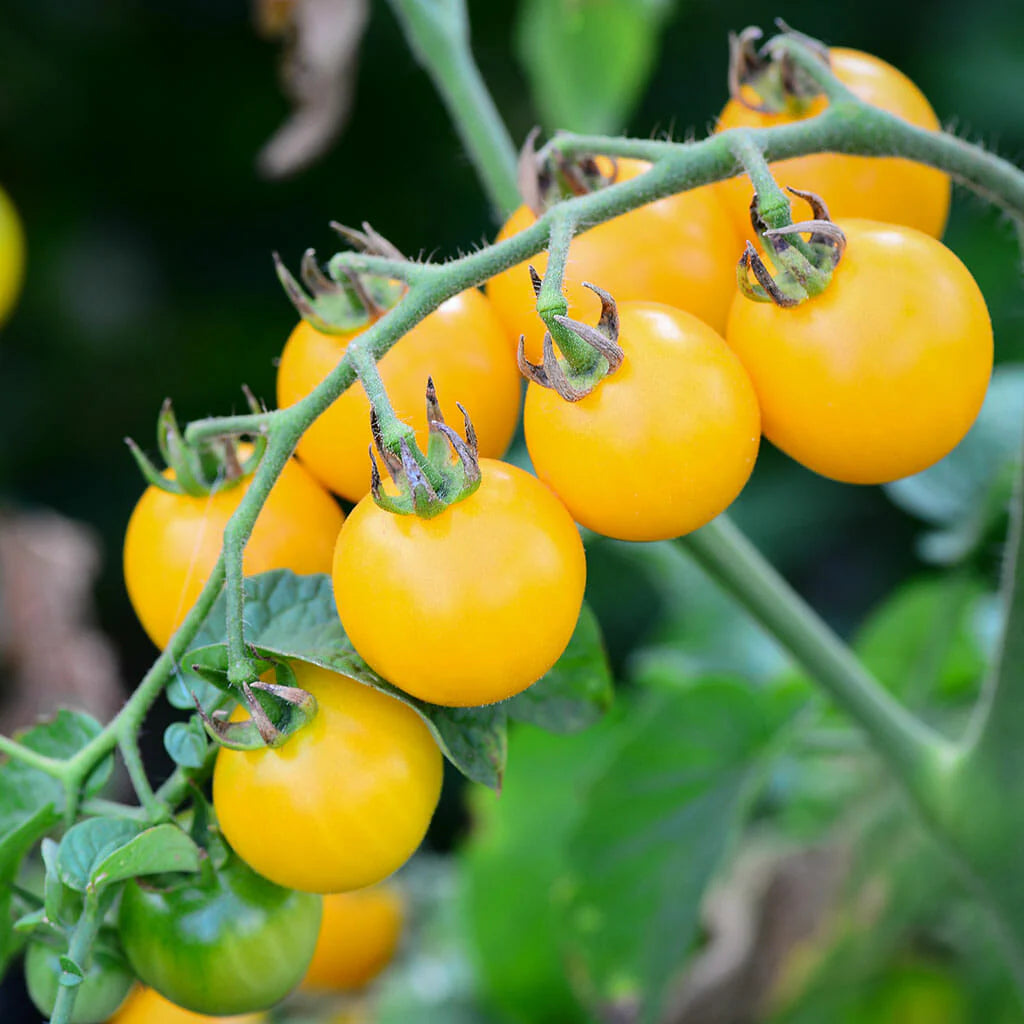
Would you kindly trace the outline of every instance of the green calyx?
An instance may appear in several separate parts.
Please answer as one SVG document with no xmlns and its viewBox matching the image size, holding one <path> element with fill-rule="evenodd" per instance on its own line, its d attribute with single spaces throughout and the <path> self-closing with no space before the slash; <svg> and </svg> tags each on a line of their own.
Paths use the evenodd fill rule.
<svg viewBox="0 0 1024 1024">
<path fill-rule="evenodd" d="M 776 272 L 771 272 L 757 250 L 749 241 L 737 265 L 737 279 L 741 291 L 748 299 L 761 302 L 772 302 L 781 307 L 794 307 L 823 292 L 828 286 L 845 249 L 846 241 L 844 233 L 831 219 L 824 201 L 814 193 L 788 188 L 790 192 L 808 202 L 812 209 L 813 219 L 795 223 L 789 221 L 788 208 L 767 210 L 762 205 L 756 192 L 751 205 L 751 222 Z M 803 233 L 810 235 L 807 240 L 802 238 Z"/>
<path fill-rule="evenodd" d="M 300 316 L 320 332 L 328 334 L 345 334 L 364 328 L 378 319 L 401 299 L 407 289 L 404 283 L 379 275 L 357 272 L 341 264 L 331 263 L 338 276 L 325 274 L 317 262 L 314 248 L 305 251 L 300 264 L 301 285 L 283 263 L 277 253 L 273 254 L 277 276 Z M 405 260 L 401 252 L 365 222 L 361 231 L 332 221 L 331 227 L 348 242 L 365 254 L 396 260 Z"/>
<path fill-rule="evenodd" d="M 249 453 L 245 457 L 234 438 L 220 437 L 195 445 L 185 441 L 169 398 L 163 402 L 157 425 L 157 446 L 166 465 L 174 475 L 165 476 L 131 438 L 124 439 L 148 484 L 170 493 L 201 497 L 235 486 L 254 471 L 266 449 L 266 438 L 261 435 L 254 436 Z M 265 411 L 250 390 L 242 386 L 250 411 L 258 415 Z"/>
<path fill-rule="evenodd" d="M 538 310 L 547 327 L 543 341 L 543 358 L 540 364 L 531 363 L 525 356 L 525 338 L 521 337 L 517 352 L 519 370 L 530 382 L 556 391 L 564 400 L 574 402 L 581 400 L 622 364 L 624 355 L 618 343 L 619 319 L 615 301 L 609 293 L 589 282 L 583 282 L 584 286 L 595 292 L 601 300 L 602 307 L 598 324 L 593 326 L 548 309 Z M 530 271 L 535 293 L 539 298 L 543 282 L 531 265 Z"/>
<path fill-rule="evenodd" d="M 793 31 L 780 18 L 776 23 L 783 33 L 759 48 L 757 44 L 763 37 L 762 29 L 752 25 L 738 34 L 730 33 L 729 88 L 732 99 L 748 108 L 759 112 L 773 114 L 784 113 L 794 116 L 801 116 L 821 93 L 818 85 L 794 63 L 785 51 L 778 48 L 776 40 L 780 38 L 796 39 L 818 56 L 825 65 L 829 65 L 828 48 L 819 41 Z"/>
<path fill-rule="evenodd" d="M 426 392 L 427 419 L 429 426 L 429 439 L 426 455 L 418 448 L 412 428 L 394 419 L 383 425 L 375 409 L 371 408 L 371 430 L 376 448 L 394 487 L 385 489 L 372 445 L 370 449 L 371 469 L 371 493 L 378 506 L 395 514 L 434 518 L 450 506 L 474 493 L 481 482 L 477 437 L 471 419 L 461 404 L 456 403 L 464 418 L 465 439 L 445 423 L 432 378 L 428 378 Z"/>
<path fill-rule="evenodd" d="M 218 709 L 208 714 L 194 694 L 197 711 L 210 738 L 220 746 L 233 750 L 254 750 L 280 747 L 294 734 L 311 722 L 317 711 L 317 703 L 313 695 L 298 687 L 295 675 L 288 663 L 274 658 L 267 652 L 253 647 L 254 670 L 261 674 L 273 668 L 277 682 L 270 683 L 259 680 L 238 686 L 229 682 L 226 647 L 217 648 L 214 659 L 190 666 L 194 672 L 229 696 L 244 703 L 249 713 L 248 720 L 231 721 L 226 710 Z"/>
</svg>

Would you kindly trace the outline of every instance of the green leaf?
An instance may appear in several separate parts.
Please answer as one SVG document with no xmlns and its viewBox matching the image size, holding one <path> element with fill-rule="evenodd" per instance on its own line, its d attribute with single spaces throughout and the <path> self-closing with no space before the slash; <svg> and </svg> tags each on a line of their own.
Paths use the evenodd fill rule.
<svg viewBox="0 0 1024 1024">
<path fill-rule="evenodd" d="M 562 948 L 562 920 L 554 897 L 566 872 L 566 845 L 587 781 L 621 739 L 630 710 L 628 700 L 618 701 L 614 709 L 591 729 L 570 736 L 554 735 L 526 725 L 514 726 L 508 739 L 513 767 L 499 796 L 479 788 L 471 793 L 473 823 L 468 840 L 460 852 L 460 907 L 471 938 L 471 951 L 489 1002 L 511 1020 L 542 1024 L 579 1024 L 588 1019 L 571 988 Z"/>
<path fill-rule="evenodd" d="M 990 596 L 981 580 L 966 576 L 945 575 L 913 581 L 897 590 L 868 618 L 855 642 L 855 650 L 872 673 L 905 702 L 913 706 L 925 706 L 937 696 L 948 701 L 961 701 L 975 694 L 986 666 L 986 653 L 981 644 L 974 625 L 980 609 L 987 606 Z"/>
<path fill-rule="evenodd" d="M 187 722 L 172 723 L 164 732 L 164 745 L 167 752 L 174 762 L 181 767 L 194 769 L 203 766 L 208 751 L 209 745 L 205 730 L 198 716 L 194 716 Z"/>
<path fill-rule="evenodd" d="M 770 743 L 782 723 L 776 702 L 740 683 L 711 680 L 697 683 L 687 690 L 654 693 L 634 720 L 630 731 L 584 797 L 582 817 L 570 837 L 568 862 L 572 868 L 566 904 L 567 941 L 584 990 L 599 1016 L 639 1012 L 639 1021 L 657 1020 L 669 979 L 683 964 L 696 938 L 700 900 L 761 780 Z"/>
<path fill-rule="evenodd" d="M 56 870 L 61 881 L 72 890 L 82 893 L 87 891 L 93 883 L 99 867 L 105 863 L 110 856 L 127 845 L 139 834 L 140 828 L 137 824 L 120 819 L 106 818 L 92 818 L 78 823 L 67 832 L 60 843 L 56 859 Z"/>
<path fill-rule="evenodd" d="M 201 855 L 199 848 L 185 832 L 174 824 L 162 824 L 148 829 L 129 839 L 95 864 L 89 876 L 90 885 L 98 889 L 114 883 L 139 876 L 170 872 L 193 872 L 199 870 Z"/>
<path fill-rule="evenodd" d="M 6 832 L 0 840 L 0 977 L 2 977 L 10 960 L 17 952 L 20 946 L 18 938 L 14 933 L 11 913 L 12 905 L 12 891 L 10 885 L 17 873 L 23 859 L 35 843 L 60 821 L 60 816 L 52 804 L 47 804 Z"/>
<path fill-rule="evenodd" d="M 984 404 L 977 420 L 963 441 L 944 459 L 923 472 L 884 486 L 885 492 L 895 504 L 937 528 L 922 537 L 919 547 L 922 558 L 938 564 L 951 564 L 962 560 L 974 551 L 994 528 L 1003 522 L 1015 472 L 1022 458 L 1022 438 L 1024 434 L 1024 365 L 1005 365 L 996 368 Z"/>
<path fill-rule="evenodd" d="M 522 0 L 516 34 L 517 49 L 545 128 L 590 133 L 614 134 L 622 129 L 640 98 L 655 64 L 663 27 L 675 4 L 670 0 Z"/>
<path fill-rule="evenodd" d="M 566 650 L 549 672 L 525 691 L 507 701 L 505 707 L 510 718 L 532 723 L 551 732 L 568 733 L 585 729 L 599 719 L 611 705 L 614 695 L 611 673 L 605 653 L 597 620 L 590 608 L 584 605 L 574 633 Z"/>
<path fill-rule="evenodd" d="M 330 577 L 324 574 L 301 576 L 286 570 L 274 570 L 245 580 L 247 640 L 273 657 L 304 661 L 338 673 L 397 698 L 419 712 L 448 758 L 468 778 L 496 789 L 500 786 L 506 758 L 506 713 L 503 704 L 474 708 L 445 708 L 419 701 L 383 680 L 359 657 L 345 634 L 336 611 Z M 182 661 L 187 665 L 197 661 L 215 665 L 223 645 L 224 596 L 219 597 L 196 640 L 209 646 L 189 652 Z M 180 691 L 171 702 L 182 707 Z"/>
<path fill-rule="evenodd" d="M 41 845 L 41 852 L 46 871 L 44 881 L 44 907 L 47 919 L 55 925 L 71 926 L 77 921 L 81 914 L 83 906 L 83 896 L 63 882 L 58 867 L 59 845 L 51 839 L 44 839 Z"/>
<path fill-rule="evenodd" d="M 53 777 L 11 758 L 0 765 L 0 835 L 36 814 L 40 807 L 50 805 L 59 811 L 64 808 L 66 796 L 62 783 Z M 61 710 L 50 720 L 14 737 L 23 745 L 39 753 L 61 760 L 70 758 L 101 731 L 101 726 L 95 719 L 84 713 Z M 86 781 L 83 794 L 87 796 L 99 791 L 109 778 L 113 762 L 112 756 L 103 759 Z"/>
</svg>

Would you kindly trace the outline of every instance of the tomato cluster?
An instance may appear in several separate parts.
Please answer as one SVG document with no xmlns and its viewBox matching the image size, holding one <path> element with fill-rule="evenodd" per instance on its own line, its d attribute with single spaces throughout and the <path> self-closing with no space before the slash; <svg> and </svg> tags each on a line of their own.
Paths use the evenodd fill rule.
<svg viewBox="0 0 1024 1024">
<path fill-rule="evenodd" d="M 423 841 L 440 795 L 443 757 L 415 702 L 468 708 L 504 700 L 534 684 L 559 660 L 577 626 L 587 577 L 579 526 L 629 542 L 668 539 L 699 529 L 733 503 L 752 473 L 762 434 L 806 467 L 840 481 L 875 484 L 919 471 L 945 455 L 965 435 L 982 403 L 992 363 L 991 330 L 983 299 L 968 271 L 939 241 L 948 203 L 949 179 L 917 164 L 827 154 L 778 165 L 791 184 L 819 192 L 839 215 L 846 245 L 825 290 L 793 306 L 754 302 L 736 286 L 737 233 L 751 201 L 745 177 L 663 199 L 574 238 L 564 279 L 569 329 L 601 319 L 618 356 L 604 377 L 568 401 L 535 373 L 527 389 L 523 414 L 526 443 L 536 476 L 500 461 L 516 429 L 522 393 L 515 357 L 534 363 L 551 358 L 528 267 L 519 264 L 443 304 L 396 344 L 378 365 L 392 413 L 413 427 L 422 458 L 434 459 L 439 420 L 465 405 L 477 427 L 457 454 L 470 464 L 472 485 L 424 515 L 397 514 L 382 495 L 417 486 L 407 460 L 370 428 L 370 401 L 358 388 L 345 393 L 306 431 L 263 508 L 244 555 L 247 575 L 275 568 L 331 575 L 340 623 L 361 660 L 409 702 L 316 664 L 292 663 L 295 684 L 316 700 L 312 720 L 279 746 L 218 751 L 212 796 L 219 828 L 233 852 L 227 865 L 200 882 L 165 892 L 129 885 L 120 908 L 121 938 L 133 971 L 150 989 L 133 997 L 118 1022 L 155 1019 L 161 998 L 194 1012 L 222 1014 L 263 1010 L 304 978 L 308 988 L 358 988 L 377 972 L 394 951 L 402 916 L 392 892 L 371 888 L 400 867 Z M 169 494 L 150 486 L 130 518 L 124 552 L 127 589 L 145 630 L 165 647 L 213 569 L 225 524 L 247 491 L 247 479 L 220 479 L 203 494 Z M 311 393 L 366 327 L 329 335 L 302 321 L 285 345 L 278 374 L 278 401 L 284 409 Z M 855 91 L 929 128 L 936 125 L 928 104 L 898 72 L 865 55 L 833 50 L 834 70 Z M 718 127 L 775 123 L 815 113 L 816 103 L 769 116 L 733 102 L 724 110 Z M 508 239 L 531 224 L 536 214 L 523 206 L 498 234 Z M 373 440 L 394 478 L 382 485 L 365 454 Z M 620 181 L 643 175 L 645 164 L 622 159 L 615 170 Z M 228 987 L 217 962 L 226 955 L 245 967 Z M 448 406 L 420 406 L 428 375 Z M 618 302 L 595 297 L 583 282 L 596 282 Z M 239 703 L 230 720 L 244 723 L 251 711 Z M 331 494 L 354 504 L 346 518 Z"/>
</svg>

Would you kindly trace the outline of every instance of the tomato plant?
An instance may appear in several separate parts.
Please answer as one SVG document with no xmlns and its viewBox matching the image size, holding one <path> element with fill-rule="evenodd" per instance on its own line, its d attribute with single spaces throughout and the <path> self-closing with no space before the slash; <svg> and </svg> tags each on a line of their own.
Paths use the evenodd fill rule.
<svg viewBox="0 0 1024 1024">
<path fill-rule="evenodd" d="M 878 158 L 844 154 L 816 154 L 775 162 L 771 168 L 780 183 L 815 192 L 824 198 L 833 217 L 839 219 L 860 218 L 910 226 L 938 238 L 945 228 L 950 204 L 951 182 L 948 174 L 909 160 L 890 157 Z M 831 48 L 828 55 L 835 75 L 856 97 L 893 114 L 918 127 L 934 131 L 941 127 L 938 118 L 922 92 L 900 71 L 875 56 L 851 49 Z M 719 132 L 735 128 L 763 128 L 812 117 L 825 109 L 826 99 L 820 96 L 807 101 L 790 101 L 788 110 L 776 113 L 757 111 L 735 97 L 726 104 L 718 119 Z M 743 175 L 719 183 L 715 187 L 743 238 L 752 237 L 749 212 L 751 193 L 750 183 Z M 743 97 L 749 104 L 758 102 L 750 87 L 744 87 Z"/>
<path fill-rule="evenodd" d="M 993 353 L 992 331 L 985 302 L 972 276 L 952 252 L 930 237 L 907 227 L 862 221 L 841 222 L 849 242 L 829 287 L 820 295 L 790 310 L 736 296 L 726 336 L 749 373 L 760 401 L 765 435 L 792 457 L 820 474 L 850 483 L 881 483 L 914 474 L 938 461 L 961 440 L 978 415 L 991 373 Z"/>
<path fill-rule="evenodd" d="M 328 893 L 360 888 L 389 876 L 413 854 L 424 836 L 440 796 L 442 761 L 437 745 L 417 713 L 394 698 L 317 666 L 297 663 L 293 666 L 298 683 L 315 697 L 319 708 L 311 724 L 278 748 L 249 751 L 220 750 L 213 778 L 214 803 L 223 834 L 243 859 L 264 876 L 282 885 L 310 892 Z M 272 823 L 273 841 L 268 841 L 268 823 Z M 234 718 L 245 717 L 240 707 Z"/>
<path fill-rule="evenodd" d="M 394 955 L 401 932 L 404 914 L 402 901 L 396 889 L 383 885 L 351 892 L 330 894 L 324 897 L 324 910 L 319 937 L 313 959 L 302 983 L 304 988 L 325 991 L 344 991 L 357 990 L 365 986 L 385 968 Z"/>
<path fill-rule="evenodd" d="M 579 402 L 565 402 L 554 392 L 531 383 L 524 414 L 527 445 L 537 474 L 558 494 L 578 522 L 601 534 L 626 540 L 643 541 L 671 538 L 699 528 L 726 508 L 739 494 L 754 468 L 761 431 L 757 397 L 742 365 L 715 331 L 690 314 L 652 303 L 627 303 L 619 307 L 621 330 L 619 338 L 625 357 L 622 366 Z"/>
<path fill-rule="evenodd" d="M 81 984 L 71 1019 L 72 1024 L 103 1024 L 123 1003 L 134 981 L 134 976 L 123 959 L 106 950 L 98 949 Z M 58 989 L 58 980 L 62 972 L 60 962 L 61 950 L 41 942 L 34 942 L 29 945 L 25 961 L 26 980 L 30 996 L 39 1011 L 49 1018 L 53 1012 Z"/>
<path fill-rule="evenodd" d="M 433 519 L 393 516 L 366 498 L 353 511 L 339 535 L 332 570 L 340 620 L 357 651 L 378 673 L 406 692 L 437 705 L 466 706 L 487 704 L 517 694 L 541 677 L 565 650 L 578 620 L 586 578 L 583 547 L 571 518 L 552 492 L 522 470 L 490 460 L 482 460 L 480 489 Z M 381 608 L 392 608 L 400 621 L 381 614 Z"/>
<path fill-rule="evenodd" d="M 189 881 L 170 889 L 146 888 L 132 881 L 123 891 L 117 924 L 128 961 L 141 981 L 178 1006 L 207 1015 L 239 1014 L 268 1009 L 300 983 L 313 955 L 321 917 L 321 901 L 315 895 L 284 889 L 263 878 L 235 857 L 224 866 L 196 881 Z"/>
<path fill-rule="evenodd" d="M 598 282 L 621 302 L 632 300 L 664 303 L 692 312 L 721 333 L 732 297 L 731 271 L 736 259 L 735 240 L 726 211 L 711 187 L 675 194 L 607 222 L 573 239 L 564 293 L 571 315 L 586 320 L 596 318 L 600 303 L 583 285 L 584 280 Z M 541 356 L 544 327 L 536 314 L 528 267 L 523 263 L 493 276 L 486 289 L 514 345 L 524 334 L 527 357 L 536 362 Z M 513 237 L 536 221 L 536 215 L 525 205 L 515 211 L 498 234 L 497 242 Z M 617 162 L 616 181 L 630 181 L 645 173 L 647 163 L 623 158 Z M 529 261 L 541 275 L 547 267 L 546 255 L 540 252 Z"/>
<path fill-rule="evenodd" d="M 518 423 L 521 382 L 500 323 L 487 297 L 471 288 L 446 301 L 412 330 L 378 364 L 396 414 L 415 425 L 420 442 L 426 442 L 427 426 L 422 413 L 423 389 L 428 376 L 434 378 L 446 417 L 457 417 L 456 401 L 473 410 L 482 453 L 499 458 L 507 448 Z M 370 471 L 366 453 L 371 437 L 369 422 L 370 404 L 360 389 L 353 389 L 340 396 L 310 427 L 299 442 L 298 453 L 304 465 L 326 486 L 349 501 L 358 502 L 370 489 Z M 277 378 L 278 401 L 283 408 L 306 396 L 332 370 L 361 331 L 335 335 L 324 334 L 302 320 L 290 336 L 281 357 Z"/>
<path fill-rule="evenodd" d="M 125 582 L 132 605 L 149 637 L 163 649 L 200 594 L 219 555 L 224 529 L 252 482 L 248 479 L 215 488 L 206 496 L 168 493 L 151 484 L 139 499 L 128 522 L 123 551 Z M 245 572 L 253 574 L 276 568 L 289 568 L 301 573 L 326 572 L 343 516 L 337 505 L 302 466 L 292 460 L 286 465 L 265 504 L 245 553 Z M 164 474 L 172 480 L 172 470 Z"/>
<path fill-rule="evenodd" d="M 472 57 L 465 0 L 391 0 L 413 53 L 439 88 L 492 205 L 499 240 L 474 248 L 437 185 L 438 150 L 414 144 L 416 89 L 403 90 L 403 118 L 362 119 L 387 134 L 345 166 L 344 205 L 368 165 L 387 189 L 386 230 L 431 257 L 410 259 L 369 225 L 337 228 L 347 247 L 322 261 L 308 248 L 295 278 L 278 257 L 278 276 L 300 317 L 278 367 L 279 403 L 177 425 L 168 400 L 158 422 L 163 473 L 132 445 L 149 488 L 127 524 L 124 579 L 139 620 L 162 650 L 106 723 L 67 708 L 0 743 L 0 970 L 25 957 L 30 991 L 57 1024 L 105 1016 L 136 974 L 143 984 L 113 1019 L 187 1022 L 243 1012 L 256 1019 L 528 1020 L 535 1024 L 682 1019 L 711 1004 L 724 1018 L 778 1024 L 928 1011 L 990 1022 L 1019 1019 L 1024 937 L 1024 810 L 1014 796 L 1024 722 L 1023 379 L 1009 347 L 995 365 L 987 303 L 964 264 L 941 244 L 951 176 L 1024 221 L 1024 173 L 996 155 L 940 130 L 924 97 L 889 65 L 794 33 L 740 32 L 725 74 L 736 102 L 702 138 L 617 135 L 657 46 L 670 4 L 524 2 L 515 37 L 547 94 L 548 141 L 530 134 L 519 157 Z M 52 363 L 46 330 L 72 324 L 80 377 L 58 403 L 83 443 L 131 402 L 95 402 L 116 362 L 173 351 L 185 384 L 217 387 L 233 329 L 255 350 L 264 308 L 219 295 L 212 324 L 183 286 L 198 267 L 245 275 L 246 253 L 164 262 L 102 223 L 109 196 L 91 214 L 128 257 L 109 261 L 108 242 L 57 230 L 64 205 L 26 196 L 26 209 L 45 209 L 30 337 L 17 317 L 3 342 L 13 410 L 34 405 L 22 386 L 34 361 Z M 33 488 L 5 499 L 0 525 L 4 715 L 56 705 L 52 680 L 83 696 L 106 664 L 93 615 L 38 581 L 64 563 L 59 534 L 18 529 Z M 263 169 L 312 158 L 338 126 L 367 4 L 351 2 L 335 25 L 318 5 L 258 4 L 261 27 L 286 35 L 294 118 L 259 160 Z M 998 241 L 968 243 L 960 216 L 950 240 L 997 303 Z M 770 451 L 752 476 L 762 430 L 785 454 L 836 482 L 886 483 L 882 494 L 823 481 Z M 197 222 L 225 227 L 248 193 L 236 182 Z M 527 378 L 523 444 L 503 464 Z M 443 757 L 475 787 L 462 816 L 465 781 L 454 775 L 441 806 Z M 312 204 L 317 175 L 273 195 Z M 252 194 L 282 225 L 293 222 L 263 184 Z M 217 109 L 219 92 L 204 87 L 189 124 Z M 147 733 L 162 714 L 169 771 Z M 725 511 L 743 490 L 735 515 L 769 551 L 766 558 Z M 229 89 L 235 68 L 219 58 L 205 65 Z M 404 953 L 365 995 L 404 931 Z M 421 213 L 453 235 L 419 238 Z M 913 553 L 907 513 L 929 524 Z M 857 632 L 870 599 L 898 586 Z M 132 117 L 131 139 L 144 139 L 150 121 Z M 169 318 L 159 282 L 185 313 Z M 373 57 L 393 75 L 382 34 Z M 345 520 L 329 489 L 356 504 Z M 193 218 L 162 216 L 187 235 Z M 242 138 L 248 115 L 219 139 Z"/>
</svg>

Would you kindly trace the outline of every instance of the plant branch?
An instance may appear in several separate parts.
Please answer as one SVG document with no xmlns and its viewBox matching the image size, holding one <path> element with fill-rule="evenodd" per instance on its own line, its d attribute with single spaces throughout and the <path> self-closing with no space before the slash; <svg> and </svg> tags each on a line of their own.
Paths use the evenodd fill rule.
<svg viewBox="0 0 1024 1024">
<path fill-rule="evenodd" d="M 68 955 L 81 969 L 83 973 L 87 973 L 93 944 L 102 922 L 102 915 L 98 903 L 98 893 L 90 888 L 86 893 L 82 915 L 79 919 L 72 934 Z M 59 985 L 50 1024 L 69 1024 L 72 1018 L 74 1007 L 81 984 L 73 986 Z"/>
<path fill-rule="evenodd" d="M 465 0 L 390 0 L 411 49 L 435 85 L 496 212 L 505 217 L 519 205 L 515 147 L 472 56 Z"/>
<path fill-rule="evenodd" d="M 845 644 L 799 596 L 724 514 L 698 531 L 680 539 L 679 544 L 773 636 L 777 639 L 828 693 L 866 732 L 878 753 L 916 796 L 929 792 L 935 769 L 951 757 L 953 746 L 913 716 L 872 677 Z"/>
</svg>

